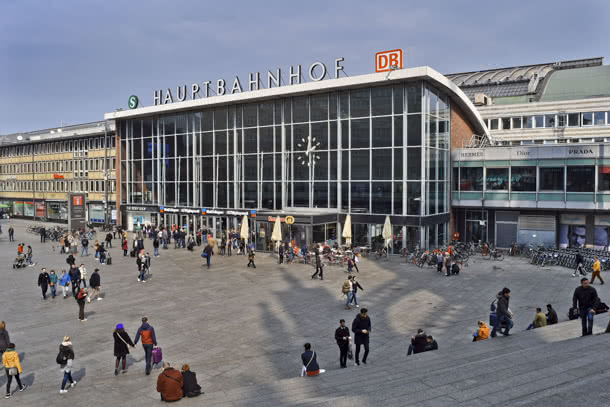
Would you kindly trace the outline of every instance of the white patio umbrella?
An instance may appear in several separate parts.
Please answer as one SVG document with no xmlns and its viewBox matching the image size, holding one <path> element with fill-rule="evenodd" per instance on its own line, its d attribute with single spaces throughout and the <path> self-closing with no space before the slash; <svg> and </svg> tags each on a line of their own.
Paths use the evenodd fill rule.
<svg viewBox="0 0 610 407">
<path fill-rule="evenodd" d="M 272 233 L 271 240 L 276 242 L 277 247 L 282 239 L 281 222 L 281 221 L 279 216 L 277 216 L 274 225 Z"/>
<path fill-rule="evenodd" d="M 248 219 L 246 215 L 244 215 L 242 221 L 240 232 L 240 238 L 244 239 L 247 246 L 249 236 Z"/>
<path fill-rule="evenodd" d="M 391 217 L 387 216 L 386 217 L 382 233 L 382 236 L 385 242 L 385 247 L 390 247 L 390 245 L 392 241 L 392 227 L 390 222 L 390 218 Z"/>
<path fill-rule="evenodd" d="M 345 240 L 345 244 L 347 245 L 351 245 L 352 239 L 352 238 L 351 215 L 347 215 L 344 225 L 343 229 L 342 236 Z"/>
</svg>

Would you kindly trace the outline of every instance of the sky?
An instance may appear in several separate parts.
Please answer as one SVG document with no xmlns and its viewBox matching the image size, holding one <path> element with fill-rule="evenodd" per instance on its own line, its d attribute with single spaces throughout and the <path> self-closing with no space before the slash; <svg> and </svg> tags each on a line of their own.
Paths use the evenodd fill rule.
<svg viewBox="0 0 610 407">
<path fill-rule="evenodd" d="M 336 57 L 344 57 L 345 73 L 350 76 L 374 72 L 375 52 L 399 48 L 403 50 L 404 67 L 429 66 L 444 74 L 573 59 L 608 56 L 610 26 L 607 22 L 610 6 L 608 1 L 433 1 L 342 1 L 272 1 L 134 0 L 127 1 L 99 0 L 0 0 L 0 135 L 102 120 L 104 113 L 126 108 L 129 95 L 138 95 L 141 106 L 153 105 L 153 91 L 222 78 L 230 82 L 237 74 L 244 86 L 249 72 L 265 72 L 279 68 L 286 74 L 289 67 L 321 61 L 331 68 Z"/>
</svg>

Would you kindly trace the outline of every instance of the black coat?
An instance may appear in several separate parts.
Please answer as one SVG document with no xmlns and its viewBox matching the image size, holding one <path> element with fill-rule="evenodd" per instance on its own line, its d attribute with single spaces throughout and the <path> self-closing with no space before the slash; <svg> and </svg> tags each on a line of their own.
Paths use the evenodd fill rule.
<svg viewBox="0 0 610 407">
<path fill-rule="evenodd" d="M 348 327 L 338 327 L 335 332 L 335 339 L 336 341 L 339 346 L 343 346 L 349 344 L 349 342 L 350 332 Z M 344 337 L 348 338 L 344 340 L 343 337 Z"/>
<path fill-rule="evenodd" d="M 425 351 L 426 350 L 427 340 L 427 335 L 424 333 L 420 334 L 418 334 L 413 337 L 411 341 L 411 343 L 413 346 L 413 353 L 420 353 Z"/>
<path fill-rule="evenodd" d="M 360 313 L 355 318 L 352 324 L 352 330 L 355 335 L 355 345 L 364 344 L 369 344 L 369 337 L 371 329 L 371 322 L 370 317 L 362 318 Z M 364 334 L 360 331 L 366 330 L 369 332 L 366 334 Z"/>
<path fill-rule="evenodd" d="M 89 282 L 91 288 L 96 288 L 100 286 L 101 284 L 101 279 L 99 275 L 99 273 L 95 272 L 91 275 Z"/>
<path fill-rule="evenodd" d="M 547 317 L 547 324 L 550 325 L 555 324 L 559 321 L 558 320 L 557 314 L 554 309 L 550 309 L 546 315 Z"/>
<path fill-rule="evenodd" d="M 183 393 L 184 397 L 193 397 L 201 393 L 201 386 L 197 383 L 196 374 L 190 371 L 182 371 L 183 383 Z"/>
<path fill-rule="evenodd" d="M 38 279 L 38 286 L 48 286 L 49 282 L 49 274 L 46 272 L 42 273 L 40 273 Z"/>
<path fill-rule="evenodd" d="M 576 307 L 578 304 L 578 307 L 581 312 L 589 308 L 595 308 L 599 304 L 599 300 L 596 289 L 590 285 L 586 288 L 580 286 L 575 289 L 573 297 L 573 307 Z"/>
<path fill-rule="evenodd" d="M 509 297 L 504 296 L 502 293 L 500 293 L 497 302 L 497 309 L 496 311 L 497 317 L 504 316 L 508 318 L 510 318 L 510 313 L 508 312 L 509 304 Z"/>
<path fill-rule="evenodd" d="M 135 346 L 132 341 L 127 332 L 123 329 L 119 331 L 115 330 L 113 333 L 114 343 L 114 357 L 121 357 L 126 355 L 130 353 L 127 344 L 131 346 Z"/>
</svg>

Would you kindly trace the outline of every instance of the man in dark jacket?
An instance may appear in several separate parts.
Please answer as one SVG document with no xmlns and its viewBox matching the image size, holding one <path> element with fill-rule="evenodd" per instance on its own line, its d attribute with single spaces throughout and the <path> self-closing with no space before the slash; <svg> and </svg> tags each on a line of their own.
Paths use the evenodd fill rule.
<svg viewBox="0 0 610 407">
<path fill-rule="evenodd" d="M 411 337 L 411 343 L 408 349 L 407 356 L 414 354 L 420 353 L 425 351 L 425 349 L 427 342 L 427 338 L 426 334 L 423 329 L 418 329 L 416 335 Z"/>
<path fill-rule="evenodd" d="M 9 334 L 7 330 L 6 329 L 5 323 L 4 321 L 0 321 L 0 356 L 5 352 L 11 342 L 10 341 Z"/>
<path fill-rule="evenodd" d="M 341 318 L 340 323 L 340 327 L 337 328 L 335 332 L 335 339 L 340 350 L 340 368 L 346 368 L 348 351 L 349 349 L 350 334 L 349 329 L 345 325 L 345 320 Z"/>
<path fill-rule="evenodd" d="M 49 275 L 46 270 L 46 268 L 42 268 L 42 270 L 38 278 L 38 285 L 41 289 L 42 292 L 43 300 L 46 300 L 46 294 L 48 289 L 49 281 Z"/>
<path fill-rule="evenodd" d="M 211 245 L 209 244 L 204 248 L 203 252 L 205 253 L 207 268 L 209 269 L 211 265 L 211 258 L 213 254 L 213 249 Z"/>
<path fill-rule="evenodd" d="M 355 318 L 352 324 L 352 331 L 355 335 L 355 343 L 356 347 L 355 358 L 355 363 L 359 366 L 359 358 L 360 346 L 363 345 L 364 347 L 364 352 L 362 362 L 366 365 L 366 361 L 369 351 L 369 339 L 371 328 L 371 321 L 367 314 L 368 310 L 366 308 L 362 308 L 359 313 Z"/>
<path fill-rule="evenodd" d="M 72 285 L 72 292 L 74 297 L 75 297 L 79 287 L 80 287 L 81 273 L 79 269 L 73 264 L 72 263 L 69 273 Z"/>
<path fill-rule="evenodd" d="M 90 283 L 90 293 L 87 299 L 88 302 L 91 302 L 94 297 L 97 297 L 97 300 L 100 301 L 103 299 L 98 295 L 100 295 L 101 279 L 99 274 L 99 270 L 100 269 L 96 268 L 90 278 L 89 285 Z"/>
<path fill-rule="evenodd" d="M 438 350 L 438 345 L 436 341 L 432 336 L 427 336 L 426 341 L 424 352 Z"/>
<path fill-rule="evenodd" d="M 183 385 L 183 378 L 180 372 L 172 367 L 165 361 L 163 365 L 164 371 L 158 376 L 157 385 L 157 390 L 160 394 L 162 401 L 170 402 L 180 400 L 183 395 L 182 387 Z"/>
<path fill-rule="evenodd" d="M 152 354 L 153 346 L 157 345 L 156 337 L 155 333 L 154 328 L 147 323 L 148 320 L 147 317 L 143 317 L 141 326 L 138 330 L 135 337 L 134 343 L 136 346 L 141 336 L 142 340 L 142 344 L 145 354 L 146 366 L 145 371 L 146 375 L 149 375 L 152 368 Z"/>
<path fill-rule="evenodd" d="M 281 264 L 283 263 L 284 255 L 284 247 L 281 245 L 280 245 L 278 250 L 279 258 L 279 264 Z"/>
<path fill-rule="evenodd" d="M 41 227 L 40 232 L 41 242 L 46 242 L 46 229 L 43 227 Z"/>
<path fill-rule="evenodd" d="M 112 248 L 112 241 L 113 237 L 112 233 L 108 233 L 106 236 L 105 240 L 106 242 L 106 247 L 108 248 Z"/>
<path fill-rule="evenodd" d="M 86 255 L 87 257 L 88 255 L 88 246 L 89 242 L 87 238 L 85 237 L 83 237 L 81 241 L 81 248 L 82 246 L 81 253 L 81 257 Z"/>
<path fill-rule="evenodd" d="M 589 280 L 586 278 L 581 278 L 581 285 L 575 289 L 573 296 L 573 307 L 575 308 L 578 306 L 582 323 L 582 336 L 592 335 L 593 323 L 595 308 L 599 303 L 599 299 L 595 288 L 589 285 Z"/>
<path fill-rule="evenodd" d="M 557 323 L 558 319 L 556 311 L 553 309 L 551 304 L 547 304 L 547 312 L 546 317 L 547 321 L 547 325 L 552 325 Z"/>
<path fill-rule="evenodd" d="M 506 327 L 503 332 L 501 332 L 504 336 L 509 336 L 509 332 L 513 325 L 512 316 L 509 310 L 510 291 L 511 290 L 505 287 L 498 295 L 497 297 L 496 322 L 491 333 L 491 337 L 495 337 L 499 326 L 500 328 L 503 322 L 506 323 Z"/>
</svg>

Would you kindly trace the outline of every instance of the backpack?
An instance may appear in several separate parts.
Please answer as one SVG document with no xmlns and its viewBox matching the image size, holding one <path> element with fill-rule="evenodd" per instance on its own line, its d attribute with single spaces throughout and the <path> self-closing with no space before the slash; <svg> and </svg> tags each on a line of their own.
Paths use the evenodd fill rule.
<svg viewBox="0 0 610 407">
<path fill-rule="evenodd" d="M 77 299 L 80 300 L 84 298 L 85 298 L 86 294 L 84 291 L 79 291 L 77 295 Z"/>
<path fill-rule="evenodd" d="M 579 318 L 580 317 L 580 313 L 578 309 L 579 308 L 573 307 L 569 309 L 568 316 L 569 320 L 574 320 Z"/>
<path fill-rule="evenodd" d="M 602 302 L 602 303 L 599 304 L 595 309 L 596 314 L 599 314 L 607 312 L 609 309 L 608 305 Z"/>
<path fill-rule="evenodd" d="M 56 358 L 56 363 L 63 366 L 63 365 L 67 364 L 67 356 L 64 352 L 60 351 L 59 352 Z"/>
<path fill-rule="evenodd" d="M 349 281 L 345 281 L 342 288 L 342 293 L 345 294 L 349 292 L 350 290 L 350 285 Z"/>
</svg>

